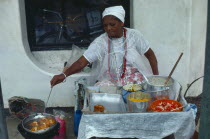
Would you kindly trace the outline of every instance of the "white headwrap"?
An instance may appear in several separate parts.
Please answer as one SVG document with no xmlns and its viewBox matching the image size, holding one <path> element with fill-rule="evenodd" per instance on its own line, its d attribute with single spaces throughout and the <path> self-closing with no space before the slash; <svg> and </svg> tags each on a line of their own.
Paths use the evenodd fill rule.
<svg viewBox="0 0 210 139">
<path fill-rule="evenodd" d="M 124 20 L 125 16 L 125 11 L 123 7 L 121 6 L 112 6 L 114 7 L 109 7 L 104 10 L 102 14 L 102 17 L 109 15 L 112 15 L 118 18 L 124 23 L 125 18 Z"/>
</svg>

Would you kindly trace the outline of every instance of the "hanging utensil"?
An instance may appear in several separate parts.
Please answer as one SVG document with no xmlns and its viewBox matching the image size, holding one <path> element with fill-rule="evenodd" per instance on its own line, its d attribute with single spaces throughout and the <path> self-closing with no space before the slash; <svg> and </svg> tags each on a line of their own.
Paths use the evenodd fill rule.
<svg viewBox="0 0 210 139">
<path fill-rule="evenodd" d="M 167 79 L 166 80 L 165 84 L 164 82 L 165 86 L 169 83 L 168 82 L 172 75 L 175 69 L 181 58 L 183 54 L 182 52 L 179 57 L 171 71 Z"/>
<path fill-rule="evenodd" d="M 186 105 L 182 106 L 171 110 L 169 110 L 173 112 L 174 111 L 182 109 L 188 106 Z"/>
<path fill-rule="evenodd" d="M 47 99 L 45 109 L 45 113 L 46 111 L 47 105 L 52 92 L 53 87 L 51 87 L 50 92 Z"/>
</svg>

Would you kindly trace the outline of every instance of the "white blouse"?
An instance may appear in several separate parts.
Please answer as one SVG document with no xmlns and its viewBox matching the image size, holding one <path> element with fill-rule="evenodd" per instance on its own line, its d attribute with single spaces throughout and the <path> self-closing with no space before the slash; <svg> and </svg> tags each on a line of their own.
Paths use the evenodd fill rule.
<svg viewBox="0 0 210 139">
<path fill-rule="evenodd" d="M 83 56 L 91 63 L 97 60 L 102 60 L 103 56 L 108 53 L 108 39 L 107 33 L 103 33 L 103 34 L 96 38 L 90 45 L 88 49 L 84 52 Z M 141 55 L 142 55 L 147 52 L 150 47 L 148 41 L 144 39 L 142 34 L 138 31 L 133 29 L 126 28 L 126 37 L 127 49 L 134 49 Z M 124 49 L 123 47 L 124 47 L 123 37 L 119 38 L 112 38 L 111 41 L 113 47 L 114 53 L 123 53 Z M 131 53 L 127 53 L 127 55 L 132 55 Z M 128 60 L 127 60 L 128 62 L 130 61 Z"/>
<path fill-rule="evenodd" d="M 147 74 L 151 74 L 151 70 L 150 66 L 148 66 L 148 60 L 145 60 L 144 54 L 148 51 L 149 47 L 150 49 L 148 41 L 144 39 L 142 34 L 138 31 L 134 29 L 132 29 L 126 28 L 126 38 L 124 38 L 124 36 L 120 38 L 112 38 L 111 40 L 107 35 L 107 33 L 104 33 L 98 37 L 90 44 L 89 48 L 85 51 L 83 55 L 88 61 L 94 65 L 92 69 L 93 77 L 94 75 L 97 80 L 104 80 L 105 78 L 109 78 L 107 75 L 108 71 L 114 74 L 118 74 L 116 76 L 120 77 L 120 75 L 123 71 L 122 70 L 124 65 L 123 62 L 126 51 L 126 67 L 132 67 L 137 68 L 139 72 L 143 72 Z M 147 64 L 145 67 L 145 61 L 147 62 Z M 110 39 L 110 45 L 108 43 Z M 109 52 L 110 49 L 110 54 Z"/>
</svg>

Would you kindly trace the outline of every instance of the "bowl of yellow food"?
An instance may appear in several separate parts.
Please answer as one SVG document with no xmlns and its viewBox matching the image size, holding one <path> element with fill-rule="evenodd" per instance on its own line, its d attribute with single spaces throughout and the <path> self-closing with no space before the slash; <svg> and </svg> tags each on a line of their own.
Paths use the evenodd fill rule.
<svg viewBox="0 0 210 139">
<path fill-rule="evenodd" d="M 128 95 L 127 98 L 127 111 L 130 112 L 146 112 L 149 105 L 150 105 L 151 101 L 151 97 L 149 93 L 146 93 L 139 91 L 135 92 L 134 92 Z"/>
</svg>

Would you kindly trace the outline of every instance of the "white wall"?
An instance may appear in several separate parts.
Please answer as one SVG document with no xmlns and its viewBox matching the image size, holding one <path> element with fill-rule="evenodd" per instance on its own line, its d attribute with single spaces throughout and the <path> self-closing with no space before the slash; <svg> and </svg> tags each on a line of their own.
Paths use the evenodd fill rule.
<svg viewBox="0 0 210 139">
<path fill-rule="evenodd" d="M 8 107 L 8 99 L 13 96 L 23 96 L 31 98 L 37 98 L 46 101 L 50 90 L 50 81 L 52 77 L 55 73 L 60 73 L 62 69 L 63 63 L 61 56 L 65 56 L 67 58 L 70 54 L 67 52 L 59 52 L 51 51 L 51 59 L 46 65 L 45 61 L 47 60 L 39 61 L 41 57 L 35 56 L 30 52 L 27 39 L 24 5 L 23 0 L 0 0 L 0 17 L 3 19 L 0 23 L 0 28 L 1 32 L 0 37 L 0 63 L 1 67 L 0 69 L 0 73 L 4 103 L 5 107 Z M 70 78 L 69 77 L 66 83 L 60 84 L 53 88 L 52 95 L 49 102 L 49 106 L 74 106 L 74 81 L 81 76 L 75 75 Z M 44 58 L 50 59 L 49 55 Z M 59 64 L 55 63 L 60 59 Z M 52 65 L 48 66 L 50 62 Z"/>
<path fill-rule="evenodd" d="M 184 55 L 182 58 L 173 75 L 173 77 L 179 81 L 185 89 L 190 82 L 203 74 L 205 39 L 206 23 L 207 7 L 207 0 L 200 1 L 184 0 L 179 0 L 175 1 L 171 0 L 133 0 L 133 20 L 134 18 L 133 24 L 134 28 L 139 29 L 150 43 L 157 56 L 159 62 L 160 74 L 168 75 L 180 53 L 184 51 Z M 0 74 L 5 107 L 8 107 L 7 99 L 13 96 L 23 96 L 31 98 L 37 98 L 46 101 L 50 88 L 50 80 L 55 73 L 60 73 L 64 60 L 70 55 L 70 51 L 57 51 L 46 52 L 47 55 L 44 60 L 40 60 L 41 54 L 39 53 L 31 53 L 28 45 L 26 29 L 24 5 L 24 0 L 0 0 L 0 18 L 1 16 L 0 28 L 1 32 L 0 37 Z M 68 78 L 67 82 L 54 87 L 51 98 L 49 102 L 49 106 L 74 106 L 74 81 L 78 79 L 81 75 L 75 75 Z M 193 95 L 197 95 L 202 89 L 202 82 L 199 82 L 190 93 Z M 85 73 L 84 76 L 88 76 Z"/>
<path fill-rule="evenodd" d="M 188 85 L 197 78 L 203 75 L 204 67 L 205 49 L 206 29 L 207 7 L 207 0 L 198 1 L 188 0 L 134 0 L 133 3 L 134 9 L 133 13 L 134 21 L 134 27 L 142 32 L 147 40 L 150 42 L 151 46 L 155 53 L 158 59 L 159 66 L 159 70 L 161 75 L 168 75 L 172 69 L 181 52 L 185 53 L 184 54 L 181 59 L 172 76 L 174 78 L 182 85 L 183 89 L 182 93 L 184 93 Z M 203 79 L 196 81 L 190 88 L 187 94 L 188 95 L 196 96 L 202 92 L 202 85 Z"/>
<path fill-rule="evenodd" d="M 189 69 L 190 76 L 188 78 L 189 81 L 193 81 L 195 79 L 204 75 L 203 71 L 204 71 L 205 52 L 206 38 L 207 14 L 207 5 L 208 0 L 203 0 L 201 1 L 193 1 L 192 5 L 192 9 L 191 28 L 191 32 L 190 51 L 190 64 L 188 69 Z M 203 77 L 201 81 L 201 79 L 197 81 L 193 84 L 192 88 L 189 89 L 189 95 L 195 95 L 200 93 L 201 91 L 202 93 L 203 81 Z"/>
</svg>

